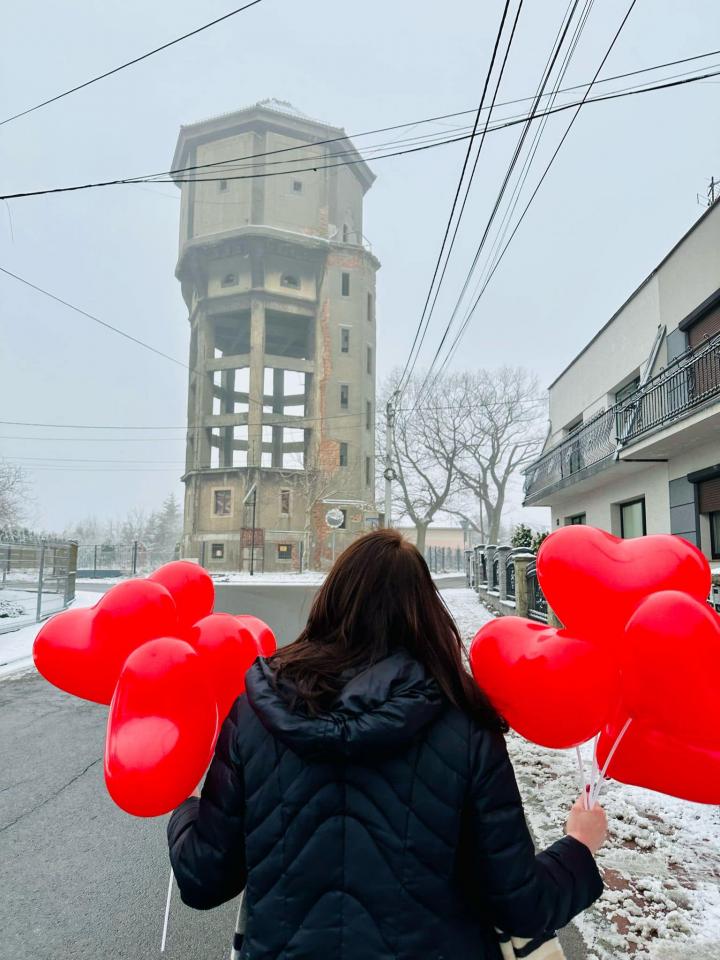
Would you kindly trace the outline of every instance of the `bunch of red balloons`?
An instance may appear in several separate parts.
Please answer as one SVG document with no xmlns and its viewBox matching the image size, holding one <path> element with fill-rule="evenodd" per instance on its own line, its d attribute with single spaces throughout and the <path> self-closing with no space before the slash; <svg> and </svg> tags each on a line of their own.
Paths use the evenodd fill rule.
<svg viewBox="0 0 720 960">
<path fill-rule="evenodd" d="M 214 584 L 204 569 L 191 561 L 173 561 L 144 579 L 135 579 L 113 586 L 93 608 L 66 611 L 53 617 L 39 631 L 32 651 L 37 670 L 56 687 L 81 698 L 110 705 L 105 751 L 105 782 L 112 798 L 122 809 L 136 816 L 156 816 L 170 811 L 189 795 L 201 779 L 211 759 L 220 726 L 236 698 L 245 690 L 245 674 L 258 655 L 269 656 L 277 647 L 271 628 L 255 617 L 214 613 Z"/>
<path fill-rule="evenodd" d="M 665 534 L 623 541 L 606 532 L 586 526 L 568 526 L 552 533 L 541 547 L 537 562 L 538 578 L 545 597 L 563 625 L 561 630 L 518 617 L 499 618 L 483 626 L 472 642 L 470 658 L 473 675 L 514 730 L 530 740 L 546 747 L 568 748 L 596 738 L 596 762 L 611 778 L 697 802 L 720 804 L 720 618 L 706 603 L 712 581 L 708 564 L 701 552 L 683 539 Z"/>
</svg>

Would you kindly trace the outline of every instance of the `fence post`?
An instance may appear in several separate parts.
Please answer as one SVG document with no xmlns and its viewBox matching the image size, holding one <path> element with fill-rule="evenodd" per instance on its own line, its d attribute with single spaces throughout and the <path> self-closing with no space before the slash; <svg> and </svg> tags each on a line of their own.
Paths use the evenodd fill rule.
<svg viewBox="0 0 720 960">
<path fill-rule="evenodd" d="M 97 553 L 98 547 L 96 543 L 94 546 L 93 570 L 93 578 L 97 578 Z"/>
<path fill-rule="evenodd" d="M 527 586 L 527 568 L 535 559 L 535 555 L 529 550 L 516 553 L 513 557 L 513 561 L 515 566 L 515 594 L 516 615 L 520 617 L 527 618 L 529 613 L 529 600 Z"/>
<path fill-rule="evenodd" d="M 65 596 L 65 607 L 75 598 L 78 552 L 78 543 L 74 541 L 70 541 L 68 545 L 68 553 Z"/>
<path fill-rule="evenodd" d="M 303 540 L 299 540 L 299 573 L 302 574 L 303 570 L 304 548 L 304 544 Z"/>
<path fill-rule="evenodd" d="M 132 554 L 132 575 L 135 576 L 137 572 L 138 545 L 138 541 L 136 539 L 133 543 Z"/>
<path fill-rule="evenodd" d="M 512 547 L 508 545 L 503 545 L 497 547 L 496 556 L 499 560 L 498 567 L 498 576 L 499 582 L 497 585 L 500 600 L 505 600 L 508 598 L 507 589 L 507 574 L 506 565 L 508 556 L 511 551 Z"/>
<path fill-rule="evenodd" d="M 498 588 L 494 578 L 494 561 L 497 548 L 496 543 L 486 546 L 485 551 L 487 571 L 487 587 L 488 591 L 492 591 Z"/>
<path fill-rule="evenodd" d="M 36 612 L 36 621 L 41 620 L 42 608 L 42 602 L 43 586 L 46 543 L 45 538 L 41 542 L 39 567 L 38 574 L 38 588 Z"/>
<path fill-rule="evenodd" d="M 200 545 L 200 566 L 205 568 L 205 562 L 206 542 L 203 540 Z"/>
</svg>

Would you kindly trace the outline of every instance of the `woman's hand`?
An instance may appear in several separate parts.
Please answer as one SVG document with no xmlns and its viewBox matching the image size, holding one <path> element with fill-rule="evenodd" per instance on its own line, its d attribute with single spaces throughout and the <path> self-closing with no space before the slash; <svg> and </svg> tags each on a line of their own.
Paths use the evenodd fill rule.
<svg viewBox="0 0 720 960">
<path fill-rule="evenodd" d="M 608 830 L 606 814 L 601 806 L 596 803 L 594 807 L 589 810 L 585 808 L 585 795 L 581 795 L 576 801 L 571 809 L 566 826 L 566 834 L 573 837 L 588 847 L 594 856 L 606 839 Z"/>
</svg>

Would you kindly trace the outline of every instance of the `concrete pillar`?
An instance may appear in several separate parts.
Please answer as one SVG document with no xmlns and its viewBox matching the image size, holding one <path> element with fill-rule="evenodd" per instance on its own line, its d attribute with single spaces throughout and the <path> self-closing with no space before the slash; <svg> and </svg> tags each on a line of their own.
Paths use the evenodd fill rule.
<svg viewBox="0 0 720 960">
<path fill-rule="evenodd" d="M 251 331 L 249 381 L 248 427 L 248 466 L 261 467 L 262 441 L 262 423 L 264 388 L 265 307 L 263 301 L 252 298 L 251 303 Z"/>
<path fill-rule="evenodd" d="M 535 560 L 535 555 L 530 551 L 514 553 L 513 562 L 515 566 L 515 584 L 516 594 L 515 598 L 516 610 L 516 615 L 527 619 L 529 611 L 529 600 L 527 586 L 527 579 L 526 575 L 528 566 Z"/>
<path fill-rule="evenodd" d="M 283 369 L 273 368 L 273 375 L 272 409 L 274 414 L 284 414 L 284 373 Z M 283 465 L 283 427 L 275 425 L 272 429 L 272 466 L 276 469 L 281 469 Z"/>
<path fill-rule="evenodd" d="M 497 547 L 496 556 L 499 560 L 499 581 L 497 587 L 501 600 L 506 600 L 508 596 L 507 591 L 507 575 L 506 564 L 508 556 L 513 548 L 508 545 L 502 545 Z"/>
<path fill-rule="evenodd" d="M 211 461 L 209 431 L 202 426 L 203 418 L 213 414 L 213 372 L 207 370 L 207 365 L 214 357 L 214 329 L 211 319 L 202 314 L 197 320 L 197 342 L 198 372 L 196 384 L 196 400 L 190 426 L 193 430 L 195 450 L 195 467 L 209 467 Z"/>
<path fill-rule="evenodd" d="M 485 547 L 485 552 L 487 568 L 487 587 L 488 591 L 497 590 L 498 586 L 495 582 L 493 569 L 495 556 L 497 549 L 497 545 L 492 544 Z"/>
<path fill-rule="evenodd" d="M 474 559 L 475 571 L 474 586 L 476 593 L 483 582 L 482 571 L 482 551 L 485 549 L 484 545 L 476 545 L 474 548 Z"/>
</svg>

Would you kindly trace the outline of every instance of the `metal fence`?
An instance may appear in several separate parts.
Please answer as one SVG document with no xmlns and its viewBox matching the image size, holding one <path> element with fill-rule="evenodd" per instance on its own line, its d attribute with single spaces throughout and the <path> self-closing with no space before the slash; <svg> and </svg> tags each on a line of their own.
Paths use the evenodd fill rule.
<svg viewBox="0 0 720 960">
<path fill-rule="evenodd" d="M 426 547 L 425 554 L 426 561 L 431 572 L 436 573 L 452 573 L 465 574 L 466 571 L 464 551 L 459 548 L 429 546 L 431 547 Z"/>
<path fill-rule="evenodd" d="M 528 617 L 533 620 L 546 623 L 548 620 L 548 605 L 542 590 L 537 576 L 536 563 L 533 562 L 528 565 L 526 572 L 527 591 L 528 601 Z"/>
<path fill-rule="evenodd" d="M 145 544 L 141 541 L 134 541 L 130 543 L 118 543 L 106 542 L 98 544 L 82 544 L 78 546 L 77 576 L 84 579 L 125 577 L 148 573 L 174 558 L 172 552 L 169 556 L 167 549 L 159 549 Z"/>
<path fill-rule="evenodd" d="M 62 542 L 39 540 L 38 541 L 0 542 L 0 634 L 44 618 L 63 609 L 74 599 L 77 562 L 77 544 L 71 541 Z"/>
</svg>

